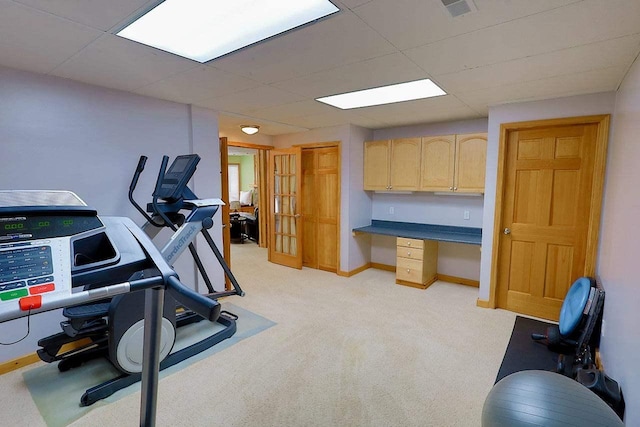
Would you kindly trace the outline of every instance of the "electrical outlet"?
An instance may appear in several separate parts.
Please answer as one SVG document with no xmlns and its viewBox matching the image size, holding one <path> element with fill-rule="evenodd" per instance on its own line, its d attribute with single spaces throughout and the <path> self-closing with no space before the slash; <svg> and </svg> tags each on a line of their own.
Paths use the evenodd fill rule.
<svg viewBox="0 0 640 427">
<path fill-rule="evenodd" d="M 470 220 L 470 212 L 469 210 L 465 210 L 464 213 L 464 220 Z"/>
<path fill-rule="evenodd" d="M 394 207 L 389 207 L 389 213 L 390 215 L 394 215 Z"/>
</svg>

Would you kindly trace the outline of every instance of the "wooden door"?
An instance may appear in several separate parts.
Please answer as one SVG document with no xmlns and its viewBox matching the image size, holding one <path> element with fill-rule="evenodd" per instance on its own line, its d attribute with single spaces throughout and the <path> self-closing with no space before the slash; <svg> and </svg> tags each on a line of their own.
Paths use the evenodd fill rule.
<svg viewBox="0 0 640 427">
<path fill-rule="evenodd" d="M 500 233 L 498 258 L 497 299 L 498 307 L 542 318 L 557 320 L 564 297 L 571 284 L 579 277 L 589 273 L 586 263 L 588 241 L 594 225 L 597 236 L 597 225 L 590 224 L 593 209 L 600 209 L 601 199 L 593 200 L 592 191 L 594 184 L 594 161 L 597 148 L 597 124 L 592 124 L 548 127 L 528 130 L 515 130 L 508 133 L 506 139 L 506 156 L 501 227 L 495 232 Z"/>
<path fill-rule="evenodd" d="M 316 174 L 317 165 L 315 151 L 312 149 L 302 149 L 302 195 L 303 199 L 302 208 L 302 214 L 304 218 L 303 233 L 303 264 L 305 267 L 318 268 L 318 258 L 316 249 L 317 233 L 317 224 L 318 220 L 316 212 L 315 199 L 317 197 Z"/>
<path fill-rule="evenodd" d="M 454 191 L 458 192 L 473 193 L 484 193 L 485 185 L 486 156 L 487 144 L 487 133 L 478 134 L 456 135 L 456 163 L 455 170 Z"/>
<path fill-rule="evenodd" d="M 406 138 L 400 139 L 392 140 L 391 144 L 390 165 L 390 189 L 401 191 L 414 191 L 418 189 L 420 173 L 421 138 Z"/>
<path fill-rule="evenodd" d="M 339 146 L 303 149 L 302 156 L 302 165 L 303 185 L 302 189 L 304 222 L 303 227 L 303 266 L 334 272 L 338 272 L 339 236 L 339 223 L 340 165 Z"/>
<path fill-rule="evenodd" d="M 425 191 L 453 191 L 453 187 L 455 160 L 455 135 L 447 135 L 443 136 L 429 137 L 422 138 L 421 167 L 419 189 Z"/>
<path fill-rule="evenodd" d="M 299 213 L 303 211 L 299 205 L 302 201 L 300 197 L 301 191 L 301 150 L 298 146 L 290 149 L 271 150 L 269 156 L 269 201 L 270 223 L 269 232 L 270 236 L 269 251 L 269 261 L 279 264 L 300 269 L 302 268 L 302 228 L 303 216 Z"/>
<path fill-rule="evenodd" d="M 389 171 L 390 149 L 390 140 L 383 141 L 375 141 L 365 142 L 364 147 L 364 190 L 389 190 Z"/>
<path fill-rule="evenodd" d="M 228 142 L 226 137 L 219 138 L 220 143 L 221 165 L 221 193 L 221 198 L 225 204 L 222 207 L 221 219 L 222 223 L 223 249 L 223 256 L 227 265 L 231 268 L 230 234 L 230 221 L 229 198 L 229 188 L 227 168 L 228 168 Z M 231 284 L 229 278 L 225 276 L 225 290 L 231 290 Z"/>
</svg>

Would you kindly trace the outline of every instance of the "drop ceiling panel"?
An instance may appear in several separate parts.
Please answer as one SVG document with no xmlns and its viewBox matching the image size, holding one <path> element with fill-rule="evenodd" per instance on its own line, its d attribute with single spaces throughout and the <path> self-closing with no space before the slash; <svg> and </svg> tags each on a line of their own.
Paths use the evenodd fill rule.
<svg viewBox="0 0 640 427">
<path fill-rule="evenodd" d="M 600 92 L 615 91 L 628 67 L 613 67 L 571 74 L 532 81 L 466 92 L 457 94 L 458 98 L 472 107 L 480 107 L 515 102 L 555 98 L 566 96 Z"/>
<path fill-rule="evenodd" d="M 351 124 L 369 128 L 379 128 L 387 126 L 384 122 L 368 117 L 363 116 L 355 112 L 347 111 L 349 112 L 334 110 L 319 114 L 306 115 L 294 118 L 288 119 L 287 123 L 311 129 L 318 128 L 342 125 Z"/>
<path fill-rule="evenodd" d="M 241 125 L 249 123 L 260 125 L 260 134 L 269 135 L 276 135 L 301 132 L 309 130 L 306 128 L 259 120 L 249 117 L 225 114 L 218 114 L 219 128 L 224 129 L 231 133 L 236 133 Z"/>
<path fill-rule="evenodd" d="M 121 90 L 133 90 L 180 72 L 196 67 L 197 63 L 133 42 L 111 34 L 106 34 L 56 69 L 51 74 L 61 77 Z"/>
<path fill-rule="evenodd" d="M 83 48 L 101 35 L 99 31 L 74 23 L 47 13 L 41 12 L 6 0 L 0 2 L 0 65 L 41 73 L 47 73 Z"/>
<path fill-rule="evenodd" d="M 494 64 L 454 73 L 436 76 L 437 81 L 441 84 L 444 89 L 454 93 L 466 92 L 486 88 L 497 87 L 509 84 L 543 79 L 550 77 L 577 73 L 620 65 L 629 66 L 637 55 L 640 48 L 640 35 L 634 35 L 567 49 L 545 54 Z"/>
<path fill-rule="evenodd" d="M 261 85 L 254 88 L 237 92 L 231 94 L 198 101 L 197 104 L 204 107 L 215 109 L 222 112 L 229 112 L 243 114 L 249 111 L 304 100 L 301 96 L 266 85 Z"/>
<path fill-rule="evenodd" d="M 153 1 L 145 0 L 84 0 L 80 1 L 62 0 L 15 0 L 15 1 L 49 13 L 61 17 L 98 29 L 104 30 L 108 30 L 128 17 L 146 4 L 154 3 Z"/>
<path fill-rule="evenodd" d="M 320 115 L 336 109 L 334 108 L 314 100 L 305 100 L 297 102 L 289 103 L 270 107 L 250 110 L 246 114 L 275 121 L 286 121 L 293 118 L 312 115 Z"/>
<path fill-rule="evenodd" d="M 273 84 L 273 86 L 314 98 L 346 92 L 421 79 L 430 77 L 423 70 L 407 58 L 404 54 L 399 52 L 337 67 L 332 69 Z"/>
<path fill-rule="evenodd" d="M 404 50 L 498 24 L 577 2 L 575 0 L 474 0 L 478 10 L 455 18 L 451 16 L 439 0 L 426 1 L 422 0 L 373 0 L 353 9 L 353 11 L 397 47 Z"/>
<path fill-rule="evenodd" d="M 186 103 L 193 103 L 202 100 L 222 96 L 260 86 L 258 82 L 206 65 L 198 65 L 186 71 L 140 88 L 134 92 L 149 96 Z"/>
<path fill-rule="evenodd" d="M 357 114 L 363 116 L 396 126 L 443 120 L 452 120 L 466 118 L 475 118 L 480 117 L 480 115 L 455 97 L 450 95 L 433 98 L 390 104 L 383 106 L 368 107 L 357 109 Z"/>
<path fill-rule="evenodd" d="M 265 83 L 270 83 L 282 81 L 347 64 L 391 53 L 396 50 L 391 44 L 349 11 L 343 11 L 324 20 L 248 48 L 213 61 L 210 65 Z"/>
<path fill-rule="evenodd" d="M 585 1 L 466 34 L 405 51 L 410 58 L 432 75 L 439 75 L 554 51 L 638 33 L 640 32 L 640 2 L 633 1 L 617 2 L 615 7 L 611 7 L 611 2 L 593 1 Z"/>
</svg>

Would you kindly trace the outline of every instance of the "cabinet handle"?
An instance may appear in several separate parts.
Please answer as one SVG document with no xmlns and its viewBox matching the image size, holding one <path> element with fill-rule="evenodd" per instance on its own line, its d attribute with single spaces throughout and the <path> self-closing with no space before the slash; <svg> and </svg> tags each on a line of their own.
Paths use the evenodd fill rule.
<svg viewBox="0 0 640 427">
<path fill-rule="evenodd" d="M 407 242 L 407 246 L 411 246 L 411 242 Z"/>
<path fill-rule="evenodd" d="M 411 256 L 411 252 L 409 250 L 407 253 L 407 256 Z"/>
<path fill-rule="evenodd" d="M 410 269 L 407 269 L 407 273 L 410 273 Z"/>
<path fill-rule="evenodd" d="M 453 187 L 449 187 L 449 190 L 453 190 Z"/>
<path fill-rule="evenodd" d="M 457 187 L 454 187 L 454 191 L 457 191 Z"/>
</svg>

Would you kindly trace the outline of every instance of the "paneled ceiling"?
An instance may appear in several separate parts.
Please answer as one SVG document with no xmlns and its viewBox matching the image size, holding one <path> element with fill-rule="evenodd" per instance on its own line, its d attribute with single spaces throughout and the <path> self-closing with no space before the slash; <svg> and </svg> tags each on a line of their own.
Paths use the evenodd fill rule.
<svg viewBox="0 0 640 427">
<path fill-rule="evenodd" d="M 219 110 L 221 131 L 235 129 L 242 123 L 260 124 L 263 134 L 275 135 L 349 123 L 373 129 L 423 123 L 486 117 L 489 105 L 616 90 L 640 51 L 640 0 L 473 0 L 477 10 L 453 18 L 439 0 L 334 0 L 341 11 L 326 19 L 212 61 L 201 64 L 112 35 L 135 16 L 159 0 L 0 0 L 0 65 L 59 77 L 163 99 Z M 313 99 L 332 94 L 430 77 L 449 94 L 438 98 L 342 111 Z"/>
</svg>

